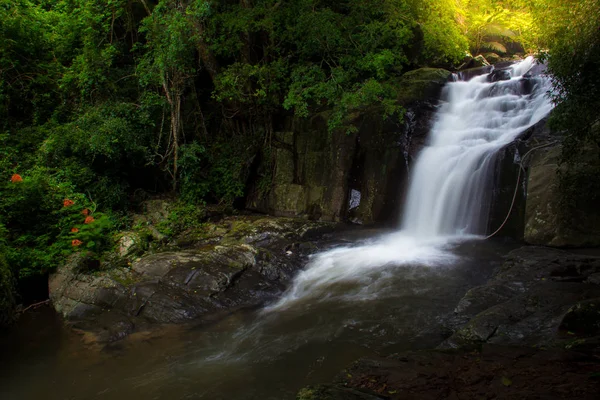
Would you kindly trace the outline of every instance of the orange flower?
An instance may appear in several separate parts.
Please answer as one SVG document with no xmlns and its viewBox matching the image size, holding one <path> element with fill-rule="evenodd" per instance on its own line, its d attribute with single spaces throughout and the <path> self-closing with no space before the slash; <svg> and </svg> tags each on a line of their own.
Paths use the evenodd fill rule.
<svg viewBox="0 0 600 400">
<path fill-rule="evenodd" d="M 93 222 L 96 220 L 91 216 L 87 216 L 84 221 L 85 224 L 88 224 Z"/>
<path fill-rule="evenodd" d="M 81 213 L 85 216 L 88 216 L 90 213 L 89 209 L 85 208 L 87 209 L 83 209 Z"/>
<path fill-rule="evenodd" d="M 73 239 L 75 240 L 72 240 L 72 246 L 75 247 L 79 246 L 84 243 L 83 242 L 77 239 Z"/>
<path fill-rule="evenodd" d="M 63 204 L 64 207 L 69 207 L 73 205 L 74 203 L 74 201 L 69 199 L 64 199 Z"/>
<path fill-rule="evenodd" d="M 73 233 L 75 233 L 79 232 L 79 229 L 75 227 L 74 227 L 69 230 Z"/>
<path fill-rule="evenodd" d="M 18 174 L 14 174 L 13 176 L 12 174 L 11 181 L 13 183 L 17 182 L 21 182 L 23 181 L 22 177 Z"/>
</svg>

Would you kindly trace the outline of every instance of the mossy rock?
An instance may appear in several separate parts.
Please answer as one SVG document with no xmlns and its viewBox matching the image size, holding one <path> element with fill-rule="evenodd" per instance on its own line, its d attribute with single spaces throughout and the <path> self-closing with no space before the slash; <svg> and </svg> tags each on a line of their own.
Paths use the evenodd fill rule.
<svg viewBox="0 0 600 400">
<path fill-rule="evenodd" d="M 600 298 L 590 300 L 581 302 L 570 308 L 560 324 L 560 329 L 564 331 L 568 334 L 573 334 L 582 337 L 592 337 L 600 335 Z"/>
<path fill-rule="evenodd" d="M 444 69 L 434 68 L 421 68 L 416 70 L 410 71 L 402 75 L 398 83 L 400 92 L 398 100 L 402 105 L 408 105 L 415 102 L 437 99 L 442 88 L 449 80 L 453 73 Z"/>
</svg>

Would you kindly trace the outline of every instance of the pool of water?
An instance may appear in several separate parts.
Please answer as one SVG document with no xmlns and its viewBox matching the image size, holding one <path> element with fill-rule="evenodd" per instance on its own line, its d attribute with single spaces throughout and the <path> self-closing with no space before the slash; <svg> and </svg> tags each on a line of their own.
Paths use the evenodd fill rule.
<svg viewBox="0 0 600 400">
<path fill-rule="evenodd" d="M 502 257 L 516 245 L 491 241 L 467 240 L 444 245 L 447 259 L 424 263 L 417 261 L 396 265 L 392 262 L 385 268 L 373 268 L 374 260 L 368 269 L 357 271 L 352 279 L 335 282 L 309 296 L 294 299 L 283 307 L 277 303 L 266 309 L 240 311 L 209 325 L 164 328 L 159 334 L 141 334 L 102 349 L 87 346 L 84 335 L 69 330 L 48 307 L 25 314 L 12 330 L 0 337 L 0 399 L 117 399 L 293 399 L 300 388 L 309 384 L 329 382 L 346 367 L 360 357 L 436 347 L 448 334 L 444 322 L 466 291 L 486 281 L 501 262 Z M 359 246 L 344 263 L 361 254 L 366 259 L 379 257 L 376 250 L 372 255 Z M 365 287 L 374 288 L 365 295 L 344 295 L 362 293 Z"/>
</svg>

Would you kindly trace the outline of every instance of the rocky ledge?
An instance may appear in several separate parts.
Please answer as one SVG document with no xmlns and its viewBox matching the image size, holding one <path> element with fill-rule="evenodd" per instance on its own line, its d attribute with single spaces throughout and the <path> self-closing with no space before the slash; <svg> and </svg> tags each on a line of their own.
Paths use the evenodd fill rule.
<svg viewBox="0 0 600 400">
<path fill-rule="evenodd" d="M 489 282 L 467 292 L 448 319 L 447 326 L 453 334 L 436 349 L 432 350 L 391 355 L 385 358 L 359 360 L 341 374 L 335 383 L 306 388 L 298 393 L 299 400 L 349 399 L 421 399 L 458 398 L 462 399 L 497 398 L 557 398 L 590 399 L 597 398 L 600 381 L 600 257 L 579 254 L 550 248 L 528 246 L 511 251 Z"/>
<path fill-rule="evenodd" d="M 74 328 L 93 333 L 97 341 L 105 343 L 121 339 L 134 332 L 161 324 L 178 324 L 212 318 L 243 308 L 258 306 L 271 299 L 285 288 L 286 283 L 303 264 L 306 256 L 317 249 L 316 239 L 333 230 L 334 224 L 286 218 L 249 216 L 225 219 L 217 223 L 207 223 L 200 228 L 186 233 L 164 247 L 163 251 L 133 259 L 125 266 L 91 270 L 83 254 L 76 254 L 66 265 L 62 266 L 49 278 L 49 290 L 53 306 Z M 133 245 L 136 240 L 121 240 L 121 245 Z M 122 255 L 127 254 L 127 249 L 120 248 Z"/>
</svg>

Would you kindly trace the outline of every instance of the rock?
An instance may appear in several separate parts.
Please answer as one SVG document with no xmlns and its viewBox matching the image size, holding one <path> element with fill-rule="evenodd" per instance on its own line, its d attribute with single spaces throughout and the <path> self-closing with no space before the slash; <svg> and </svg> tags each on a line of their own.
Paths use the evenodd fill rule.
<svg viewBox="0 0 600 400">
<path fill-rule="evenodd" d="M 483 55 L 479 55 L 469 59 L 459 67 L 459 70 L 463 70 L 484 67 L 488 67 L 491 65 L 486 59 Z"/>
<path fill-rule="evenodd" d="M 494 69 L 488 76 L 488 82 L 495 82 L 508 80 L 512 79 L 509 71 L 504 69 Z"/>
<path fill-rule="evenodd" d="M 483 55 L 479 55 L 474 57 L 472 63 L 474 64 L 470 66 L 472 67 L 476 67 L 489 66 L 490 64 Z"/>
<path fill-rule="evenodd" d="M 338 376 L 333 384 L 305 388 L 299 392 L 297 399 L 323 400 L 334 399 L 510 399 L 548 398 L 597 399 L 598 382 L 596 377 L 600 372 L 600 364 L 594 359 L 573 351 L 559 350 L 542 351 L 525 347 L 510 347 L 494 345 L 484 345 L 480 350 L 432 351 L 409 352 L 392 355 L 386 358 L 371 358 L 359 360 Z"/>
<path fill-rule="evenodd" d="M 117 242 L 117 252 L 120 257 L 125 258 L 141 253 L 144 250 L 143 245 L 143 241 L 140 236 L 140 235 L 134 232 L 123 232 Z"/>
<path fill-rule="evenodd" d="M 330 385 L 318 385 L 320 386 L 309 387 L 301 389 L 296 398 L 296 400 L 380 400 L 384 398 L 375 395 L 363 392 L 358 390 Z"/>
<path fill-rule="evenodd" d="M 487 284 L 471 289 L 457 305 L 454 317 L 449 321 L 450 328 L 456 332 L 439 347 L 444 348 L 455 348 L 483 342 L 507 345 L 553 346 L 563 346 L 574 338 L 565 336 L 561 333 L 569 326 L 584 326 L 586 318 L 589 324 L 585 335 L 596 335 L 595 327 L 600 319 L 595 317 L 597 298 L 600 294 L 600 287 L 586 282 L 600 271 L 600 257 L 585 256 L 554 249 L 539 247 L 524 247 L 510 252 L 504 263 Z M 573 327 L 574 332 L 581 331 Z"/>
<path fill-rule="evenodd" d="M 593 337 L 600 336 L 600 298 L 593 299 L 580 302 L 570 308 L 562 320 L 559 328 L 568 335 L 575 335 L 578 337 Z"/>
<path fill-rule="evenodd" d="M 559 144 L 551 147 L 537 150 L 532 156 L 527 182 L 527 194 L 524 236 L 526 241 L 531 244 L 561 247 L 592 247 L 600 245 L 600 214 L 598 210 L 596 200 L 592 197 L 595 189 L 585 190 L 586 185 L 594 184 L 594 180 L 600 173 L 600 165 L 594 151 L 587 151 L 575 165 L 559 165 L 562 149 Z M 569 185 L 561 185 L 559 171 Z"/>
<path fill-rule="evenodd" d="M 265 161 L 274 162 L 273 181 L 269 183 L 267 192 L 257 184 L 250 191 L 246 204 L 248 209 L 279 216 L 300 217 L 314 220 L 331 221 L 351 220 L 366 224 L 379 223 L 392 223 L 398 219 L 401 198 L 408 175 L 408 167 L 424 143 L 442 88 L 452 75 L 449 71 L 433 68 L 422 68 L 405 73 L 399 78 L 396 86 L 401 88 L 397 102 L 407 110 L 403 124 L 395 120 L 382 120 L 382 109 L 375 107 L 358 111 L 351 118 L 356 132 L 348 134 L 345 128 L 329 133 L 328 126 L 330 112 L 321 113 L 308 120 L 290 119 L 282 131 L 274 133 L 274 154 L 271 159 Z M 352 193 L 360 193 L 359 199 L 351 207 Z"/>
<path fill-rule="evenodd" d="M 53 306 L 74 328 L 93 332 L 101 343 L 119 340 L 140 329 L 149 329 L 157 324 L 180 324 L 203 318 L 215 318 L 222 313 L 261 304 L 281 292 L 309 253 L 317 249 L 310 241 L 333 229 L 334 225 L 293 219 L 262 217 L 226 218 L 217 224 L 205 224 L 194 231 L 185 232 L 174 242 L 185 246 L 144 256 L 131 263 L 130 267 L 114 267 L 109 269 L 90 271 L 85 254 L 76 253 L 49 278 L 49 292 Z M 131 235 L 125 235 L 124 244 L 136 243 Z M 285 253 L 293 247 L 291 254 Z"/>
<path fill-rule="evenodd" d="M 484 56 L 487 61 L 492 65 L 502 61 L 502 57 L 495 53 L 486 53 Z"/>
<path fill-rule="evenodd" d="M 151 200 L 147 200 L 142 203 L 141 206 L 143 214 L 148 218 L 151 224 L 157 225 L 169 218 L 169 206 L 173 202 L 165 199 L 153 199 Z"/>
<path fill-rule="evenodd" d="M 477 67 L 464 69 L 460 69 L 458 73 L 459 79 L 463 81 L 468 81 L 477 76 L 478 76 L 489 73 L 494 70 L 492 66 L 483 66 L 481 67 Z"/>
</svg>

